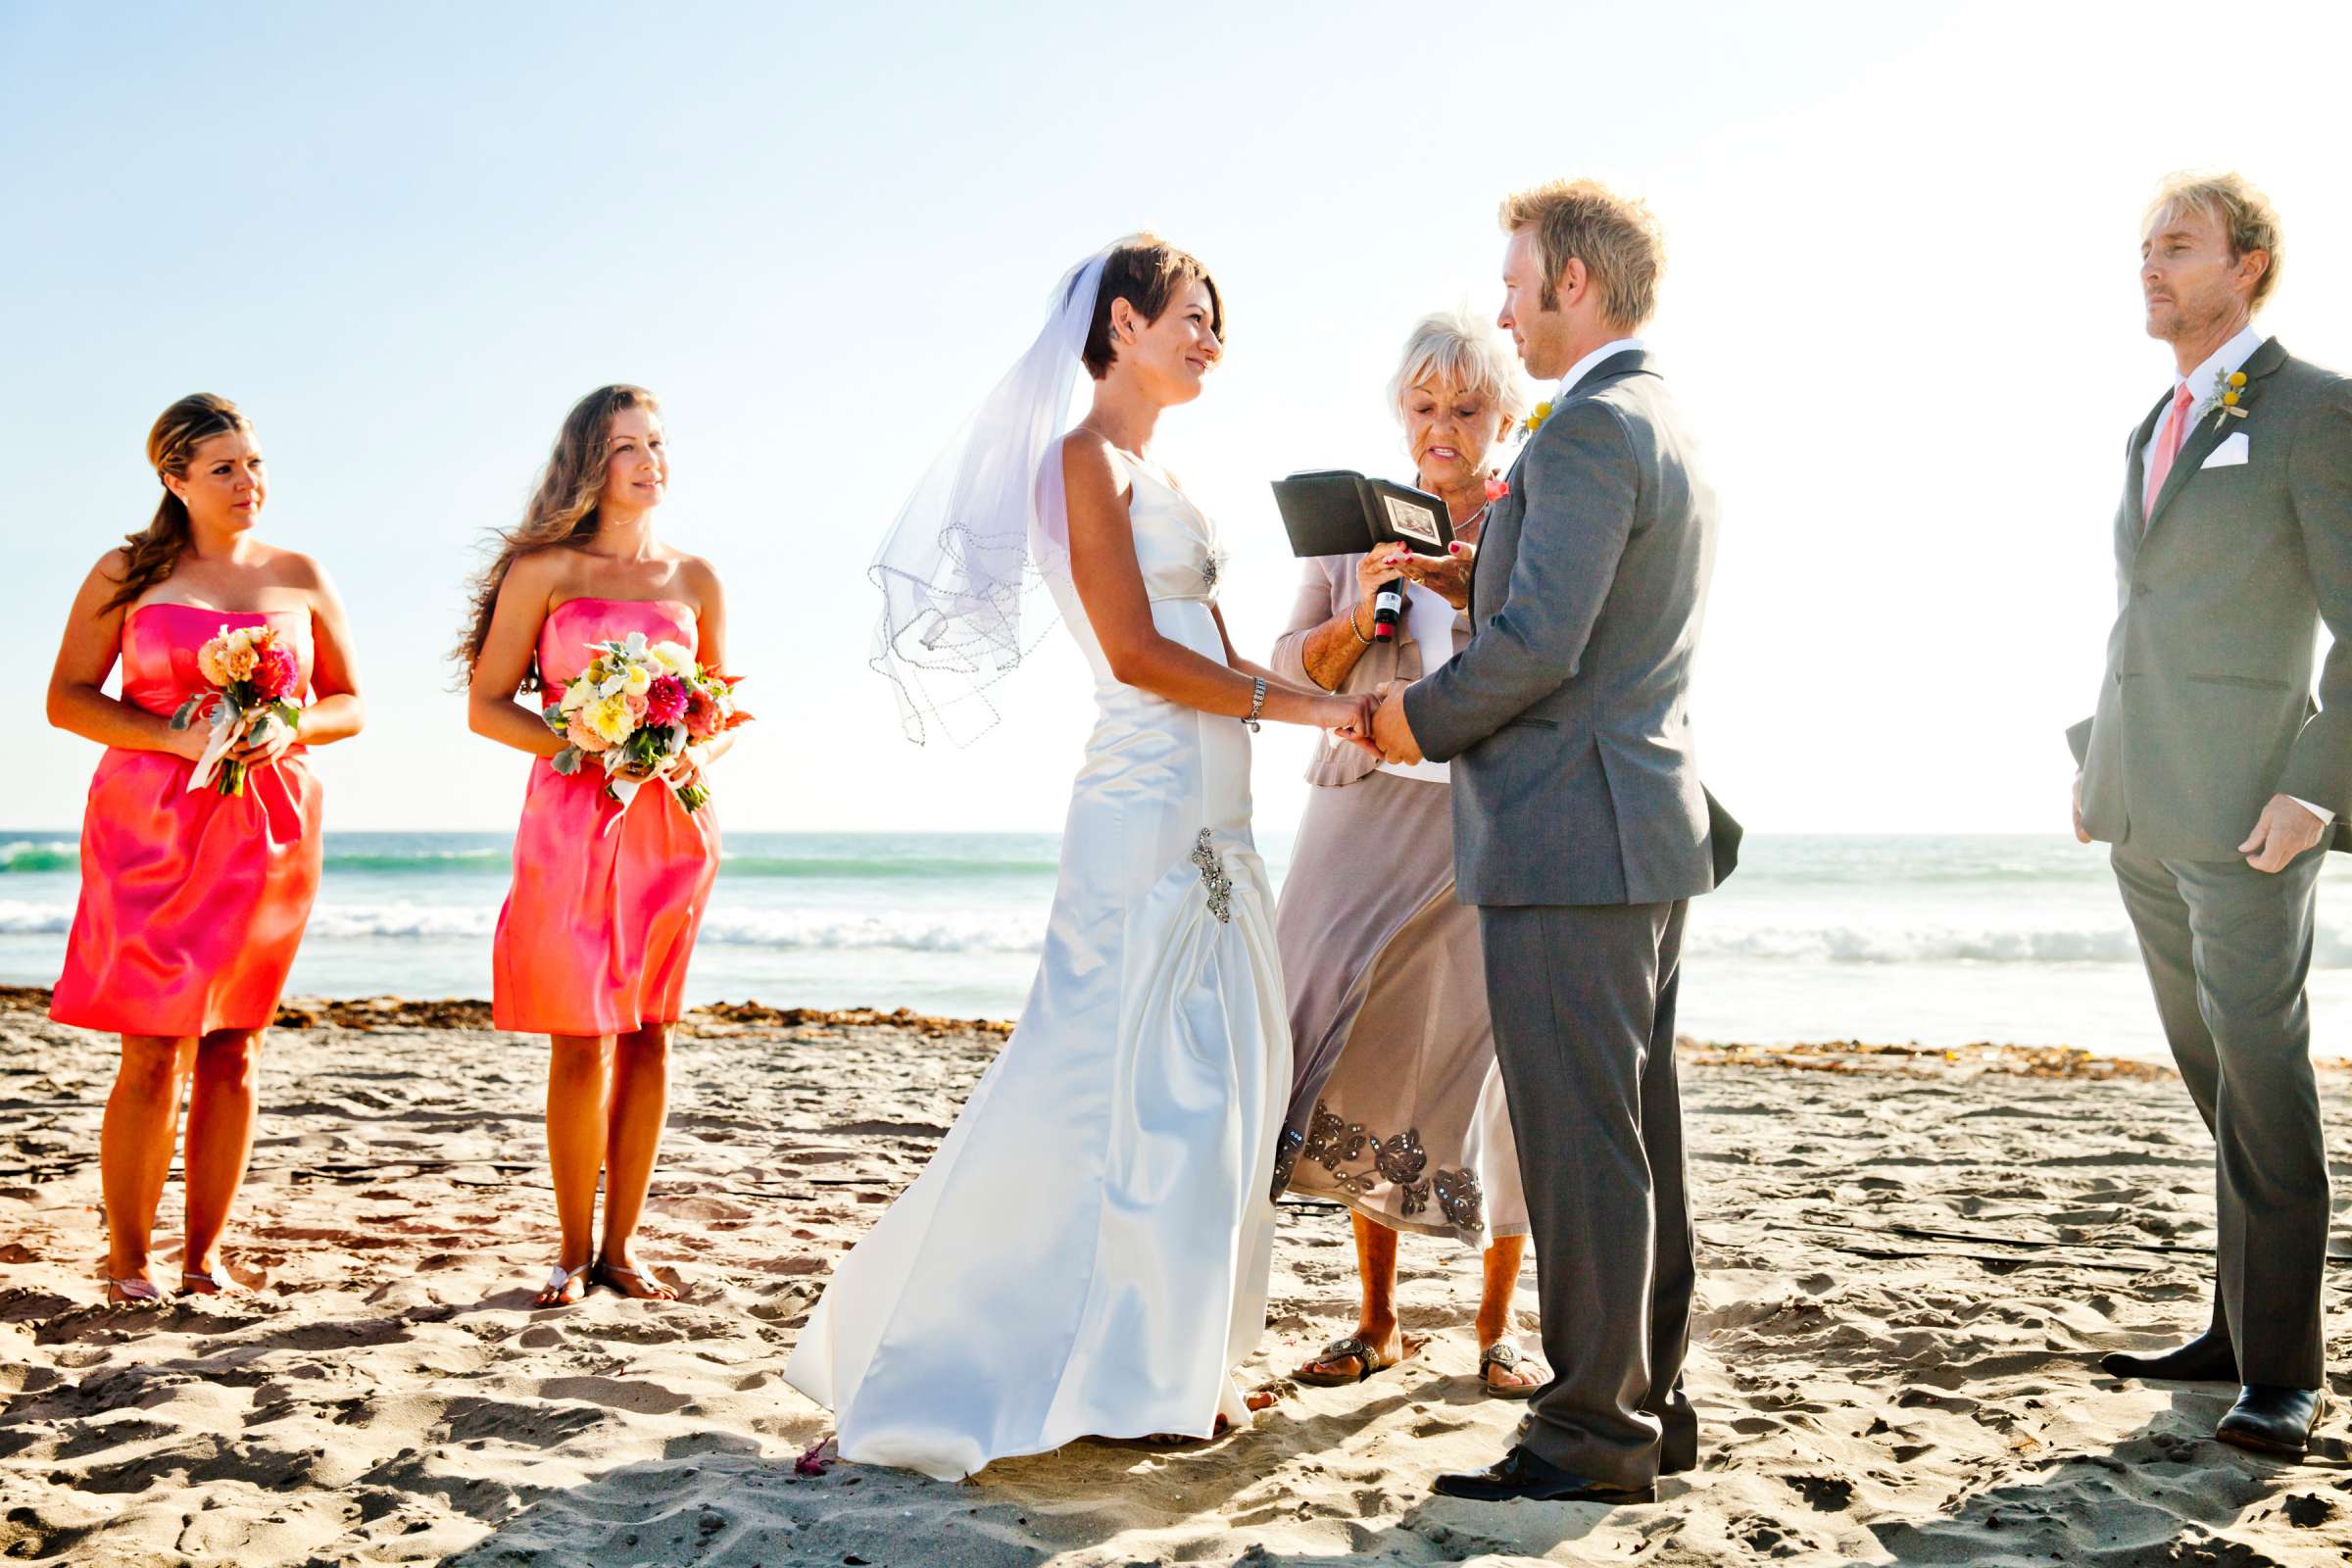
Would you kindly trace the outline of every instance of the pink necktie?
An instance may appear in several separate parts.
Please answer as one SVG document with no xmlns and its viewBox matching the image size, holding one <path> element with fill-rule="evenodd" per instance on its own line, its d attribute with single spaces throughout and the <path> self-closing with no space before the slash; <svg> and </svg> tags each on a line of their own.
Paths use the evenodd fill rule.
<svg viewBox="0 0 2352 1568">
<path fill-rule="evenodd" d="M 2184 442 L 2193 397 L 2187 385 L 2183 382 L 2177 390 L 2173 403 L 2149 458 L 2143 497 L 2143 529 L 2152 513 L 2174 463 Z"/>
</svg>

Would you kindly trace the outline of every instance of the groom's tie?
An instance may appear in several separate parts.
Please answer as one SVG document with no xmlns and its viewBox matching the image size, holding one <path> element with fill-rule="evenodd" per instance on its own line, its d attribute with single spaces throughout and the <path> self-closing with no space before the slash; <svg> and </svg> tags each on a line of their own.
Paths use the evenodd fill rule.
<svg viewBox="0 0 2352 1568">
<path fill-rule="evenodd" d="M 2189 411 L 2195 399 L 2184 381 L 2178 389 L 2149 460 L 2143 498 L 2143 533 L 2174 463 L 2183 443 L 2189 422 Z"/>
</svg>

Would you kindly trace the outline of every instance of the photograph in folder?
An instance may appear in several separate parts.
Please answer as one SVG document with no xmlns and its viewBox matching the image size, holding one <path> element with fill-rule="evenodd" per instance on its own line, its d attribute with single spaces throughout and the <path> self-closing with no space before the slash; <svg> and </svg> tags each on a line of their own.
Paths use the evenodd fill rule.
<svg viewBox="0 0 2352 1568">
<path fill-rule="evenodd" d="M 1446 556 L 1454 538 L 1446 506 L 1439 497 L 1404 485 L 1348 470 L 1305 470 L 1272 482 L 1272 488 L 1295 557 L 1359 554 L 1385 543 L 1402 544 L 1422 555 Z"/>
</svg>

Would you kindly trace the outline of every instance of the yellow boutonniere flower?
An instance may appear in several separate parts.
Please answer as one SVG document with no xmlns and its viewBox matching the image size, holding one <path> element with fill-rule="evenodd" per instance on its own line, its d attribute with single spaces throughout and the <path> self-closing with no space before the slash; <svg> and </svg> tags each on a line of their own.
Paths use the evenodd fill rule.
<svg viewBox="0 0 2352 1568">
<path fill-rule="evenodd" d="M 2244 405 L 2248 380 L 2244 371 L 2238 369 L 2224 377 L 2217 375 L 2216 390 L 2218 394 L 2215 416 L 2217 430 L 2230 417 L 2243 418 L 2248 416 Z"/>
<path fill-rule="evenodd" d="M 1521 440 L 1529 438 L 1539 431 L 1552 412 L 1553 406 L 1549 400 L 1538 402 L 1521 424 Z"/>
</svg>

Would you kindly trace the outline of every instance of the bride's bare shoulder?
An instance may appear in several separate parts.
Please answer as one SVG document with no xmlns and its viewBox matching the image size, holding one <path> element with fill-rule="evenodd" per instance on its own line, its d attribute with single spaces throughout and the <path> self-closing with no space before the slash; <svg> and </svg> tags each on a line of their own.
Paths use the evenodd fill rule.
<svg viewBox="0 0 2352 1568">
<path fill-rule="evenodd" d="M 1124 498 L 1131 482 L 1111 444 L 1097 432 L 1078 427 L 1059 437 L 1054 461 L 1058 462 L 1065 494 L 1073 500 Z"/>
</svg>

